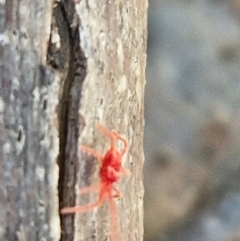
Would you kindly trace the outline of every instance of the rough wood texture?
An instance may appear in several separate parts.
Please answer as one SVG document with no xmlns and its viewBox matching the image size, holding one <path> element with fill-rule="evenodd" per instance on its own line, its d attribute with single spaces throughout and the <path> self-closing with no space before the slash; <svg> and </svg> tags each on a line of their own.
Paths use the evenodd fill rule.
<svg viewBox="0 0 240 241">
<path fill-rule="evenodd" d="M 96 123 L 100 121 L 110 129 L 115 129 L 125 136 L 129 141 L 130 147 L 129 153 L 126 158 L 125 166 L 131 170 L 132 174 L 130 179 L 123 178 L 117 186 L 123 191 L 124 197 L 117 202 L 119 213 L 120 226 L 123 231 L 123 240 L 142 240 L 143 236 L 142 217 L 143 217 L 142 202 L 143 193 L 142 178 L 143 153 L 142 146 L 143 122 L 143 92 L 145 83 L 146 39 L 146 19 L 147 1 L 113 1 L 109 2 L 101 1 L 82 1 L 75 5 L 81 23 L 80 30 L 80 45 L 87 59 L 87 74 L 83 84 L 81 103 L 79 114 L 81 134 L 77 145 L 81 143 L 93 147 L 102 153 L 110 143 L 96 129 Z M 108 206 L 104 205 L 101 209 L 75 215 L 74 240 L 108 240 L 109 220 Z M 98 163 L 91 158 L 84 156 L 78 156 L 77 178 L 75 186 L 75 193 L 78 193 L 79 188 L 87 186 L 98 181 Z M 76 195 L 76 204 L 82 204 L 92 203 L 97 199 L 97 195 L 83 196 Z M 73 200 L 69 201 L 69 194 L 73 192 L 72 188 L 73 183 L 65 183 L 70 189 L 65 187 L 66 193 L 62 206 L 73 206 Z M 71 228 L 66 225 L 64 229 L 66 240 L 70 240 Z M 71 224 L 70 217 L 62 217 L 65 225 L 68 220 Z"/>
<path fill-rule="evenodd" d="M 58 179 L 58 166 L 56 162 L 59 151 L 56 108 L 58 100 L 59 79 L 44 67 L 46 60 L 46 55 L 49 37 L 52 7 L 52 1 L 48 0 L 30 1 L 22 1 L 8 0 L 0 2 L 0 128 L 0 181 L 1 185 L 0 192 L 0 240 L 8 241 L 21 240 L 59 240 L 60 234 L 58 207 L 58 195 L 57 191 Z"/>
<path fill-rule="evenodd" d="M 124 166 L 130 169 L 132 174 L 130 179 L 125 178 L 117 185 L 125 195 L 117 202 L 120 226 L 123 231 L 123 240 L 143 240 L 143 212 L 142 208 L 143 196 L 142 174 L 143 156 L 142 144 L 143 126 L 143 94 L 145 82 L 146 42 L 146 21 L 147 1 L 98 1 L 83 1 L 76 3 L 66 0 L 61 1 L 61 6 L 55 5 L 52 11 L 52 1 L 20 1 L 10 0 L 0 3 L 0 49 L 0 132 L 0 176 L 1 180 L 0 197 L 0 240 L 60 240 L 60 228 L 58 206 L 62 207 L 90 203 L 96 200 L 96 195 L 79 197 L 77 190 L 98 180 L 98 164 L 94 159 L 80 156 L 79 143 L 93 147 L 102 152 L 110 143 L 94 128 L 99 121 L 110 129 L 116 129 L 128 139 L 130 147 Z M 61 216 L 61 240 L 108 240 L 109 218 L 108 209 L 105 205 L 100 209 L 84 214 Z M 48 50 L 48 64 L 45 62 Z M 50 39 L 50 28 L 52 24 L 52 31 Z M 55 19 L 51 20 L 52 12 Z"/>
</svg>

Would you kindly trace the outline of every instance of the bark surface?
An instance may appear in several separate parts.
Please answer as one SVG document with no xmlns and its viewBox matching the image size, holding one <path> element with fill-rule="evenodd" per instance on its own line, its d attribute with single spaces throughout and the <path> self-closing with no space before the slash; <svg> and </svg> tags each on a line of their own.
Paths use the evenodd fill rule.
<svg viewBox="0 0 240 241">
<path fill-rule="evenodd" d="M 119 222 L 123 235 L 123 240 L 142 240 L 143 236 L 143 200 L 142 170 L 143 160 L 142 140 L 143 130 L 143 97 L 145 82 L 146 44 L 146 21 L 147 1 L 83 1 L 77 2 L 67 1 L 55 2 L 47 0 L 27 1 L 8 0 L 0 2 L 0 151 L 0 177 L 1 181 L 0 196 L 0 240 L 64 240 L 109 240 L 109 213 L 107 205 L 91 212 L 65 216 L 59 216 L 59 208 L 95 202 L 97 195 L 78 196 L 78 189 L 89 185 L 98 181 L 99 163 L 95 160 L 80 153 L 79 144 L 89 145 L 103 154 L 110 142 L 96 130 L 96 124 L 100 122 L 110 129 L 115 129 L 128 139 L 130 148 L 123 167 L 129 168 L 132 174 L 129 179 L 123 177 L 117 187 L 123 191 L 123 197 L 116 202 L 119 216 Z"/>
</svg>

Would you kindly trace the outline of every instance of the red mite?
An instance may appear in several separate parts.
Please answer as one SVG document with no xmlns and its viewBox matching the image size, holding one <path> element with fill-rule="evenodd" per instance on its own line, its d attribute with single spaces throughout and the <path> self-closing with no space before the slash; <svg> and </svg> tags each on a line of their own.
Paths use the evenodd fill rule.
<svg viewBox="0 0 240 241">
<path fill-rule="evenodd" d="M 120 178 L 122 174 L 129 176 L 131 172 L 122 166 L 122 159 L 128 150 L 128 143 L 126 139 L 121 136 L 118 132 L 114 130 L 110 130 L 106 129 L 102 124 L 98 124 L 98 129 L 105 135 L 110 139 L 111 144 L 109 148 L 104 155 L 101 154 L 89 147 L 81 145 L 81 150 L 97 158 L 100 163 L 101 167 L 99 173 L 100 181 L 98 184 L 87 187 L 80 190 L 80 195 L 89 193 L 93 191 L 99 191 L 99 195 L 98 199 L 95 203 L 88 205 L 84 206 L 66 207 L 61 210 L 61 214 L 71 214 L 81 212 L 85 212 L 101 206 L 105 199 L 107 199 L 109 203 L 110 215 L 110 236 L 112 241 L 121 241 L 121 234 L 118 221 L 118 217 L 116 205 L 114 199 L 122 196 L 121 191 L 117 189 L 114 185 Z M 118 140 L 123 141 L 123 146 L 122 150 L 117 149 L 114 143 Z"/>
</svg>

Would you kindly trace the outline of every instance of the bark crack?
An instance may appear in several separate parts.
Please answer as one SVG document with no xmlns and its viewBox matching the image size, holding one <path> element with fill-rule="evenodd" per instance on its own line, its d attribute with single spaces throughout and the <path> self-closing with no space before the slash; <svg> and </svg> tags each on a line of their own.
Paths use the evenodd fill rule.
<svg viewBox="0 0 240 241">
<path fill-rule="evenodd" d="M 59 141 L 59 155 L 58 159 L 59 169 L 59 183 L 58 187 L 59 195 L 59 205 L 60 209 L 65 206 L 71 206 L 75 205 L 75 194 L 74 189 L 76 182 L 76 176 L 78 168 L 77 163 L 78 151 L 79 123 L 78 111 L 80 106 L 80 101 L 82 85 L 86 75 L 87 64 L 85 56 L 80 47 L 79 26 L 72 24 L 74 22 L 78 24 L 80 22 L 76 20 L 76 16 L 74 5 L 74 3 L 70 1 L 63 1 L 55 4 L 53 10 L 53 16 L 51 36 L 48 51 L 48 62 L 55 70 L 60 77 L 59 106 L 58 105 Z M 61 236 L 61 241 L 69 241 L 74 239 L 74 216 L 68 216 L 66 217 L 61 217 L 61 227 L 62 231 Z"/>
</svg>

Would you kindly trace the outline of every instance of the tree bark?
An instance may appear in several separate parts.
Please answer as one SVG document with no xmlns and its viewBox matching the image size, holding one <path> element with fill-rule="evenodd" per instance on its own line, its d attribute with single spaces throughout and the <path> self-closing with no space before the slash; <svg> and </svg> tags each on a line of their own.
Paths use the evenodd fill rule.
<svg viewBox="0 0 240 241">
<path fill-rule="evenodd" d="M 80 155 L 79 143 L 90 146 L 103 153 L 110 144 L 96 129 L 96 124 L 100 122 L 110 129 L 115 129 L 128 139 L 130 148 L 123 166 L 132 172 L 130 179 L 122 178 L 118 185 L 124 196 L 117 202 L 119 221 L 124 240 L 143 240 L 143 193 L 142 176 L 143 154 L 143 96 L 145 81 L 146 43 L 146 18 L 147 2 L 143 0 L 139 1 L 104 1 L 100 0 L 75 2 L 68 0 L 54 3 L 48 0 L 28 1 L 7 0 L 0 2 L 0 130 L 0 177 L 1 181 L 0 196 L 0 240 L 63 240 L 109 240 L 109 215 L 108 206 L 104 205 L 96 210 L 74 215 L 59 215 L 59 208 L 95 202 L 97 194 L 78 196 L 78 189 L 98 182 L 99 165 L 95 159 Z"/>
</svg>

